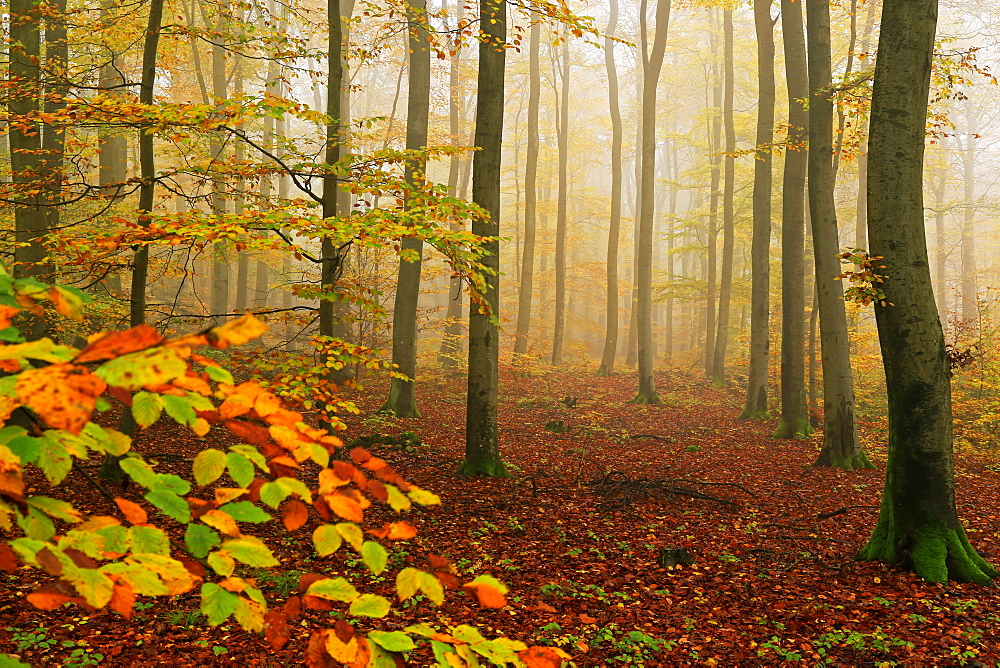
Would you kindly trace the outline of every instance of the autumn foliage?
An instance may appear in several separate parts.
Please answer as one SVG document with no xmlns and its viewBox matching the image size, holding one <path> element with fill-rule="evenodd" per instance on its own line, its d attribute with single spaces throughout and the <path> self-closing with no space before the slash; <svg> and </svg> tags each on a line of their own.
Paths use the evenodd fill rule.
<svg viewBox="0 0 1000 668">
<path fill-rule="evenodd" d="M 364 514 L 375 502 L 401 514 L 414 505 L 439 504 L 439 497 L 402 479 L 386 462 L 360 447 L 343 454 L 341 441 L 326 430 L 313 427 L 256 382 L 235 383 L 231 373 L 196 349 L 237 346 L 263 333 L 266 326 L 250 314 L 197 334 L 167 340 L 149 325 L 92 337 L 82 350 L 44 339 L 24 342 L 14 322 L 23 309 L 41 318 L 46 301 L 65 317 L 80 318 L 84 295 L 78 291 L 11 277 L 0 268 L 0 364 L 7 375 L 0 379 L 0 413 L 8 424 L 0 430 L 0 527 L 10 539 L 0 545 L 0 568 L 13 574 L 22 562 L 52 577 L 26 597 L 34 607 L 49 611 L 70 602 L 91 611 L 107 607 L 130 620 L 138 598 L 173 596 L 199 589 L 201 611 L 212 626 L 233 618 L 242 628 L 263 633 L 273 649 L 285 646 L 303 610 L 337 610 L 361 623 L 355 625 L 341 619 L 334 627 L 311 632 L 306 665 L 395 666 L 420 643 L 428 644 L 441 665 L 478 665 L 478 657 L 514 665 L 555 666 L 566 656 L 559 649 L 535 647 L 508 638 L 488 639 L 467 624 L 441 630 L 423 622 L 394 631 L 379 630 L 377 620 L 388 615 L 394 603 L 382 595 L 360 591 L 348 578 L 303 574 L 298 591 L 280 608 L 271 608 L 253 581 L 240 575 L 245 567 L 269 569 L 281 566 L 268 545 L 247 527 L 279 521 L 287 533 L 301 532 L 312 515 L 322 519 L 310 537 L 317 556 L 324 557 L 340 550 L 353 550 L 373 575 L 387 570 L 388 553 L 382 542 L 412 540 L 417 530 L 404 520 L 369 525 Z M 227 430 L 243 441 L 224 450 L 208 447 L 193 458 L 189 478 L 157 471 L 155 463 L 134 450 L 131 437 L 93 420 L 94 412 L 111 409 L 116 402 L 131 413 L 140 428 L 147 428 L 164 416 L 202 437 L 217 429 Z M 104 515 L 86 515 L 60 497 L 60 488 L 76 461 L 96 457 L 119 457 L 121 468 L 141 490 L 141 501 L 115 497 Z M 506 588 L 489 574 L 463 584 L 448 560 L 432 555 L 425 569 L 408 566 L 396 573 L 396 597 L 400 602 L 419 594 L 440 606 L 448 589 L 464 589 L 486 608 L 504 608 Z M 24 473 L 35 466 L 50 483 L 50 496 L 26 487 Z M 307 461 L 319 468 L 318 475 L 303 475 Z M 225 473 L 237 487 L 217 486 Z"/>
</svg>

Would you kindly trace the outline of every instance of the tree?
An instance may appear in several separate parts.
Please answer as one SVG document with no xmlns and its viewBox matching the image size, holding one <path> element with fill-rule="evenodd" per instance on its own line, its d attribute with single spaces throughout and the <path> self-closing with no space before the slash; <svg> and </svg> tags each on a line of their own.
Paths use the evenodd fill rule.
<svg viewBox="0 0 1000 668">
<path fill-rule="evenodd" d="M 724 9 L 723 14 L 723 32 L 724 44 L 723 53 L 724 73 L 722 110 L 725 139 L 725 148 L 723 184 L 723 242 L 720 272 L 717 329 L 714 344 L 712 368 L 713 383 L 717 388 L 726 385 L 725 362 L 728 343 L 733 274 L 735 235 L 734 197 L 735 193 L 735 157 L 736 145 L 733 112 L 734 81 L 733 26 L 733 9 Z"/>
<path fill-rule="evenodd" d="M 828 0 L 806 0 L 809 92 L 809 125 L 808 186 L 820 323 L 820 336 L 822 355 L 824 407 L 824 444 L 815 465 L 851 469 L 873 468 L 859 442 L 855 417 L 855 406 L 846 313 L 840 276 L 838 229 L 834 199 L 833 122 L 829 4 Z"/>
<path fill-rule="evenodd" d="M 774 438 L 805 439 L 812 433 L 806 400 L 805 375 L 805 337 L 804 200 L 807 164 L 806 143 L 807 139 L 808 113 L 802 102 L 809 95 L 801 2 L 794 0 L 781 0 L 782 33 L 785 54 L 789 124 L 782 181 L 782 315 L 781 350 L 781 416 Z"/>
<path fill-rule="evenodd" d="M 398 417 L 420 417 L 415 398 L 417 325 L 417 312 L 420 290 L 422 243 L 419 237 L 407 237 L 402 240 L 400 260 L 393 312 L 392 359 L 400 375 L 392 376 L 390 393 L 383 410 L 390 411 Z M 406 149 L 420 152 L 427 144 L 430 91 L 430 65 L 431 57 L 425 0 L 408 0 L 407 11 L 409 22 L 409 75 L 406 141 Z M 425 178 L 426 160 L 411 157 L 406 166 L 406 182 L 416 196 L 422 188 Z M 406 201 L 407 210 L 413 208 L 413 201 Z"/>
<path fill-rule="evenodd" d="M 499 263 L 500 193 L 507 22 L 505 0 L 482 0 L 480 7 L 480 32 L 475 144 L 480 149 L 473 157 L 473 201 L 485 210 L 489 217 L 473 221 L 473 234 L 494 238 L 484 244 L 483 268 L 487 273 L 482 293 L 474 296 L 470 305 L 468 375 L 465 457 L 458 472 L 463 475 L 510 476 L 500 456 L 497 419 L 499 344 L 497 313 L 499 302 Z"/>
<path fill-rule="evenodd" d="M 558 155 L 558 179 L 557 212 L 554 259 L 555 267 L 555 299 L 552 356 L 551 363 L 557 366 L 562 364 L 562 351 L 565 334 L 566 306 L 566 240 L 568 220 L 568 203 L 569 111 L 570 68 L 568 42 L 564 41 L 560 50 L 552 50 L 553 60 L 558 63 L 560 90 L 559 99 L 559 112 L 557 117 Z"/>
<path fill-rule="evenodd" d="M 988 584 L 999 573 L 972 548 L 956 513 L 953 462 L 950 372 L 941 324 L 936 311 L 925 238 L 922 182 L 926 116 L 937 13 L 937 0 L 885 0 L 874 82 L 869 144 L 868 226 L 872 252 L 884 264 L 883 299 L 874 304 L 886 378 L 889 423 L 887 471 L 880 512 L 873 535 L 858 558 L 907 564 L 923 579 L 938 582 L 954 580 Z"/>
<path fill-rule="evenodd" d="M 613 376 L 618 344 L 619 317 L 618 294 L 618 250 L 620 239 L 622 179 L 622 154 L 623 132 L 619 96 L 614 34 L 617 28 L 618 14 L 618 0 L 610 0 L 610 15 L 605 44 L 605 64 L 608 78 L 609 96 L 609 108 L 612 126 L 610 211 L 606 267 L 606 324 L 605 343 L 597 376 Z"/>
<path fill-rule="evenodd" d="M 652 263 L 655 163 L 656 102 L 657 86 L 664 55 L 671 4 L 670 0 L 657 0 L 654 32 L 651 48 L 647 53 L 646 0 L 640 2 L 640 46 L 642 62 L 642 92 L 641 179 L 637 194 L 639 212 L 636 227 L 637 243 L 636 282 L 637 290 L 636 311 L 637 333 L 637 352 L 639 387 L 633 403 L 660 405 L 662 401 L 656 391 L 653 370 L 655 351 L 652 335 Z"/>
</svg>

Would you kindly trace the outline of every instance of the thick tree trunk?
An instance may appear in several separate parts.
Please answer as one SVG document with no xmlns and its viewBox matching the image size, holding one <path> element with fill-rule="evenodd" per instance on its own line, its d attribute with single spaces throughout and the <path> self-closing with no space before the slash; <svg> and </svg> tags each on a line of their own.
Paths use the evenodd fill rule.
<svg viewBox="0 0 1000 668">
<path fill-rule="evenodd" d="M 608 78 L 609 92 L 609 109 L 612 127 L 610 212 L 606 266 L 606 326 L 604 347 L 600 366 L 597 372 L 598 376 L 613 376 L 618 344 L 619 316 L 618 292 L 619 288 L 618 273 L 618 252 L 620 241 L 621 212 L 622 208 L 622 156 L 623 130 L 619 98 L 617 70 L 614 51 L 616 43 L 613 38 L 617 29 L 618 13 L 618 0 L 610 0 L 610 16 L 605 43 L 605 64 Z"/>
<path fill-rule="evenodd" d="M 732 10 L 726 8 L 723 12 L 724 56 L 723 120 L 725 139 L 723 210 L 723 242 L 720 273 L 718 320 L 713 355 L 712 370 L 713 384 L 717 387 L 722 387 L 726 384 L 725 361 L 728 344 L 730 312 L 733 276 L 733 266 L 735 235 L 734 195 L 735 191 L 735 133 L 733 113 L 734 80 L 733 35 Z"/>
<path fill-rule="evenodd" d="M 869 230 L 873 253 L 884 258 L 886 305 L 876 304 L 875 311 L 886 376 L 889 414 L 889 454 L 880 517 L 869 543 L 862 549 L 858 558 L 907 564 L 923 579 L 938 582 L 956 580 L 988 585 L 998 574 L 970 545 L 956 511 L 953 463 L 950 373 L 941 326 L 936 312 L 925 239 L 922 190 L 924 134 L 938 0 L 885 0 L 874 87 L 870 137 Z"/>
<path fill-rule="evenodd" d="M 565 335 L 566 307 L 566 242 L 568 219 L 568 187 L 569 99 L 570 71 L 568 43 L 564 41 L 561 51 L 560 75 L 561 91 L 559 97 L 559 111 L 557 123 L 558 151 L 558 180 L 557 213 L 554 256 L 555 266 L 555 302 L 552 353 L 551 360 L 552 365 L 557 366 L 562 365 L 562 352 Z M 559 59 L 553 49 L 553 58 Z"/>
<path fill-rule="evenodd" d="M 801 2 L 794 0 L 781 0 L 782 30 L 789 104 L 789 127 L 784 166 L 782 191 L 782 306 L 781 363 L 781 418 L 773 437 L 784 439 L 806 439 L 812 433 L 806 400 L 805 375 L 805 268 L 804 248 L 805 206 L 804 200 L 807 163 L 807 139 L 808 113 L 801 102 L 809 95 Z"/>
<path fill-rule="evenodd" d="M 775 109 L 775 95 L 773 22 L 770 13 L 772 0 L 754 0 L 754 18 L 758 49 L 758 111 L 755 141 L 757 148 L 754 170 L 753 203 L 752 260 L 750 359 L 746 401 L 740 417 L 752 419 L 770 419 L 767 396 L 769 352 L 771 201 L 772 189 L 772 144 Z"/>
<path fill-rule="evenodd" d="M 392 358 L 398 372 L 407 378 L 392 377 L 390 393 L 383 410 L 390 411 L 398 417 L 420 417 L 415 398 L 417 325 L 417 310 L 420 291 L 422 242 L 419 238 L 405 237 L 400 244 L 402 253 L 414 254 L 413 258 L 400 258 L 393 313 Z M 407 10 L 409 23 L 409 69 L 406 149 L 411 150 L 422 150 L 427 144 L 430 85 L 430 45 L 428 41 L 426 0 L 408 0 Z M 412 160 L 407 162 L 405 174 L 407 182 L 416 192 L 422 187 L 425 175 L 426 160 Z M 409 201 L 404 206 L 411 208 Z"/>
<path fill-rule="evenodd" d="M 525 195 L 524 222 L 524 242 L 521 262 L 516 332 L 514 351 L 515 361 L 520 361 L 519 357 L 527 353 L 532 307 L 536 234 L 537 188 L 537 174 L 539 154 L 540 48 L 540 23 L 534 22 L 530 30 L 529 57 L 529 92 L 527 118 L 527 151 L 524 178 Z"/>
<path fill-rule="evenodd" d="M 824 394 L 824 444 L 815 465 L 851 469 L 872 467 L 860 444 L 856 426 L 853 384 L 847 324 L 840 274 L 838 229 L 834 199 L 833 134 L 833 105 L 831 89 L 831 63 L 829 5 L 828 0 L 806 0 L 809 85 L 809 141 L 808 168 L 809 192 L 820 322 Z"/>
<path fill-rule="evenodd" d="M 510 476 L 500 456 L 497 416 L 499 343 L 498 323 L 494 320 L 499 304 L 499 240 L 486 242 L 482 264 L 495 272 L 486 276 L 486 286 L 481 296 L 482 306 L 473 300 L 470 306 L 469 337 L 469 358 L 465 456 L 459 470 L 460 475 Z M 480 7 L 480 36 L 475 141 L 478 150 L 473 157 L 473 200 L 488 212 L 490 218 L 473 222 L 473 234 L 496 237 L 500 234 L 500 192 L 507 20 L 505 0 L 482 0 Z"/>
</svg>

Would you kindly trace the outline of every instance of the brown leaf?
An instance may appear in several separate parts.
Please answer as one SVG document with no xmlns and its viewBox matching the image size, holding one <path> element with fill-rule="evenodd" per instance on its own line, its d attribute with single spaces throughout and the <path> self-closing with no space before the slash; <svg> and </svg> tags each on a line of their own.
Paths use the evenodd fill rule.
<svg viewBox="0 0 1000 668">
<path fill-rule="evenodd" d="M 268 442 L 269 436 L 268 430 L 262 426 L 239 420 L 229 420 L 224 424 L 230 431 L 242 440 L 248 443 L 259 447 Z"/>
<path fill-rule="evenodd" d="M 282 518 L 285 526 L 288 531 L 294 531 L 303 526 L 308 519 L 308 508 L 305 503 L 295 499 L 291 499 L 282 504 L 281 509 Z"/>
<path fill-rule="evenodd" d="M 581 613 L 578 615 L 581 622 L 585 624 L 593 624 L 597 623 L 597 619 L 585 613 Z"/>
<path fill-rule="evenodd" d="M 350 451 L 349 456 L 354 463 L 358 465 L 362 465 L 373 457 L 372 456 L 369 451 L 361 447 L 355 447 Z"/>
<path fill-rule="evenodd" d="M 49 547 L 45 547 L 36 554 L 36 558 L 43 570 L 48 574 L 53 576 L 57 576 L 61 575 L 63 568 L 62 564 Z M 3 547 L 7 547 L 5 543 Z"/>
<path fill-rule="evenodd" d="M 272 609 L 267 612 L 264 617 L 264 626 L 263 628 L 265 637 L 274 651 L 279 651 L 286 645 L 289 639 L 290 629 L 287 619 L 283 611 Z"/>
<path fill-rule="evenodd" d="M 18 569 L 18 563 L 13 549 L 7 543 L 0 543 L 0 569 L 11 574 L 15 573 Z"/>
<path fill-rule="evenodd" d="M 142 324 L 127 330 L 105 334 L 88 345 L 84 350 L 79 353 L 73 361 L 78 364 L 102 360 L 112 359 L 157 345 L 162 342 L 163 338 L 156 329 L 146 324 Z"/>
<path fill-rule="evenodd" d="M 301 599 L 298 595 L 290 596 L 283 607 L 283 612 L 288 619 L 294 620 L 298 618 L 301 612 Z"/>
<path fill-rule="evenodd" d="M 94 569 L 98 568 L 98 564 L 95 560 L 76 548 L 67 548 L 63 550 L 64 554 L 69 557 L 76 566 L 83 569 Z"/>
<path fill-rule="evenodd" d="M 184 555 L 177 555 L 174 558 L 181 562 L 187 571 L 198 578 L 204 579 L 207 575 L 206 570 L 202 564 L 196 560 Z"/>
<path fill-rule="evenodd" d="M 305 593 L 314 582 L 324 579 L 325 576 L 315 573 L 303 573 L 299 579 L 299 593 Z"/>
<path fill-rule="evenodd" d="M 329 630 L 323 629 L 324 630 L 315 631 L 310 635 L 305 660 L 305 665 L 309 668 L 325 668 L 332 667 L 337 665 L 329 655 L 326 649 L 326 640 Z"/>
<path fill-rule="evenodd" d="M 148 523 L 148 517 L 146 511 L 138 504 L 116 496 L 115 502 L 128 522 L 133 525 L 144 525 Z"/>
<path fill-rule="evenodd" d="M 369 480 L 366 486 L 367 487 L 366 491 L 374 498 L 380 502 L 385 503 L 388 501 L 388 492 L 385 486 L 385 484 L 378 480 Z"/>
</svg>

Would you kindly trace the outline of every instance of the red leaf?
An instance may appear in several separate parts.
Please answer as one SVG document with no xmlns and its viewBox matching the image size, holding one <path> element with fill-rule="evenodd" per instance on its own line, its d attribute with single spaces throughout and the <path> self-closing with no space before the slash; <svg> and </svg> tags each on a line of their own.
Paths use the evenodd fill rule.
<svg viewBox="0 0 1000 668">
<path fill-rule="evenodd" d="M 284 524 L 288 531 L 294 531 L 304 525 L 308 519 L 308 506 L 299 500 L 291 499 L 282 504 L 281 508 L 281 512 Z"/>
<path fill-rule="evenodd" d="M 290 628 L 285 615 L 281 610 L 269 610 L 264 617 L 264 626 L 263 628 L 265 637 L 274 651 L 278 651 L 282 649 L 289 640 Z"/>
<path fill-rule="evenodd" d="M 97 339 L 80 352 L 73 361 L 80 364 L 88 362 L 117 358 L 129 353 L 145 349 L 160 344 L 164 339 L 156 329 L 146 324 L 142 324 L 127 330 L 109 333 Z"/>
<path fill-rule="evenodd" d="M 13 574 L 18 570 L 18 563 L 15 554 L 10 546 L 5 543 L 0 543 L 0 570 Z"/>
</svg>

